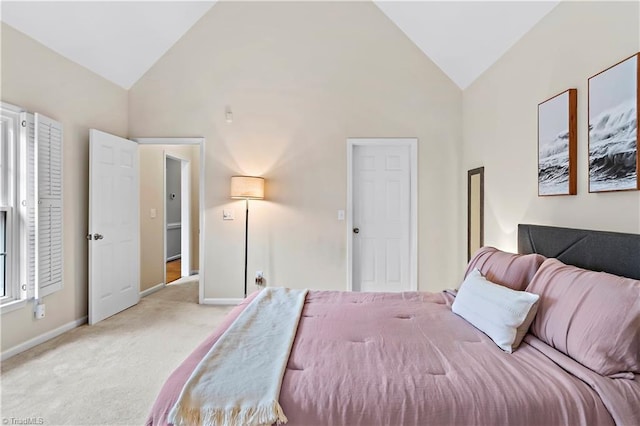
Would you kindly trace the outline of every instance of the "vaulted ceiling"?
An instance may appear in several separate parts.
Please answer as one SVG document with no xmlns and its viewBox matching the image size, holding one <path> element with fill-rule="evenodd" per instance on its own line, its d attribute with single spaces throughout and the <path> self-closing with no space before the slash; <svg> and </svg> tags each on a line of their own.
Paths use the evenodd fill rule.
<svg viewBox="0 0 640 426">
<path fill-rule="evenodd" d="M 1 1 L 0 6 L 0 20 L 35 39 L 60 54 L 126 89 L 130 88 L 179 39 L 214 5 L 216 1 L 74 2 L 49 1 L 45 2 Z M 557 5 L 559 1 L 386 1 L 376 0 L 375 4 L 433 61 L 462 89 L 466 88 L 550 11 Z"/>
</svg>

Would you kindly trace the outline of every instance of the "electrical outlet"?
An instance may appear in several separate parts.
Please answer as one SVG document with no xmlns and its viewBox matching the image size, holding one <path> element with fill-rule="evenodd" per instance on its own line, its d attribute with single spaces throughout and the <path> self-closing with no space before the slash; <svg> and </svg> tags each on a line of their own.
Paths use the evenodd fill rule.
<svg viewBox="0 0 640 426">
<path fill-rule="evenodd" d="M 255 278 L 255 284 L 258 285 L 264 285 L 264 279 L 263 272 L 261 271 L 256 271 Z"/>
<path fill-rule="evenodd" d="M 35 308 L 35 318 L 38 319 L 43 319 L 45 316 L 45 305 L 43 304 L 37 304 Z"/>
<path fill-rule="evenodd" d="M 234 210 L 225 210 L 227 209 L 223 210 L 223 220 L 234 220 Z"/>
</svg>

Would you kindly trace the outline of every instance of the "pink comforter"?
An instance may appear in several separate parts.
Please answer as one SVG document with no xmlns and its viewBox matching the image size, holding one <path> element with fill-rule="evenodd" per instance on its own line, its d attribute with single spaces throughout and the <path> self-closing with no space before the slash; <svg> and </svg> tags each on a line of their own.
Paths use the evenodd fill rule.
<svg viewBox="0 0 640 426">
<path fill-rule="evenodd" d="M 602 399 L 590 385 L 563 369 L 571 370 L 571 359 L 563 360 L 562 368 L 530 343 L 525 343 L 511 355 L 503 352 L 486 336 L 450 310 L 451 297 L 444 293 L 358 293 L 309 291 L 281 388 L 280 403 L 291 425 L 499 425 L 576 425 L 581 424 L 608 425 L 636 420 L 640 425 L 640 388 L 637 377 L 619 386 L 621 379 L 605 379 L 607 394 Z M 249 302 L 251 297 L 229 314 L 224 323 L 175 370 L 167 381 L 153 407 L 146 425 L 162 425 L 191 372 L 213 344 Z M 601 376 L 583 370 L 580 375 L 594 374 L 593 382 L 602 383 Z"/>
</svg>

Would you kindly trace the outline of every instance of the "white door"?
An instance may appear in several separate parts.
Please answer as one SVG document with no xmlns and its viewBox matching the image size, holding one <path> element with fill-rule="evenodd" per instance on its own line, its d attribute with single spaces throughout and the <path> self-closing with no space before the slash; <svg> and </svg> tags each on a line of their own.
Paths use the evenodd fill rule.
<svg viewBox="0 0 640 426">
<path fill-rule="evenodd" d="M 356 291 L 404 291 L 415 290 L 417 286 L 412 271 L 412 224 L 412 152 L 415 152 L 415 145 L 378 141 L 383 143 L 361 144 L 354 144 L 352 154 L 352 254 L 352 288 Z"/>
<path fill-rule="evenodd" d="M 140 268 L 139 241 L 139 177 L 138 144 L 91 128 L 90 133 L 89 241 L 89 323 L 94 324 L 139 302 L 139 272 Z"/>
</svg>

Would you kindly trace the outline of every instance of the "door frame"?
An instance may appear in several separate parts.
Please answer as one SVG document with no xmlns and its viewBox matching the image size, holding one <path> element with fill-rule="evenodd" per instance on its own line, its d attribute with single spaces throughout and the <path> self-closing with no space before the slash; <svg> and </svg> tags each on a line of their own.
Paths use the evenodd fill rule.
<svg viewBox="0 0 640 426">
<path fill-rule="evenodd" d="M 353 153 L 356 146 L 408 146 L 410 158 L 410 212 L 409 249 L 410 289 L 414 291 L 418 290 L 418 270 L 417 266 L 418 252 L 418 204 L 418 138 L 347 138 L 347 145 L 347 225 L 346 229 L 347 243 L 347 291 L 353 291 L 353 177 L 353 164 L 354 158 Z"/>
<path fill-rule="evenodd" d="M 168 232 L 167 207 L 167 159 L 178 161 L 180 164 L 180 173 L 181 183 L 180 188 L 181 194 L 181 218 L 180 222 L 181 228 L 181 251 L 180 255 L 181 261 L 181 277 L 189 276 L 191 273 L 191 207 L 191 167 L 190 160 L 184 159 L 176 155 L 168 154 L 165 150 L 164 157 L 163 201 L 164 203 L 164 243 L 165 263 L 167 260 Z M 165 264 L 163 284 L 168 284 L 166 274 L 166 264 Z"/>
<path fill-rule="evenodd" d="M 158 137 L 146 138 L 133 138 L 132 140 L 137 142 L 142 145 L 199 145 L 199 208 L 199 264 L 198 268 L 199 272 L 199 304 L 203 304 L 204 300 L 205 264 L 205 244 L 204 240 L 205 230 L 205 194 L 204 190 L 205 178 L 205 151 L 206 139 L 203 137 L 187 137 L 183 138 L 175 137 Z M 166 225 L 164 231 L 165 245 L 163 255 L 166 260 Z M 164 280 L 166 285 L 166 266 L 164 272 L 165 276 Z M 166 199 L 163 208 L 166 209 Z M 165 165 L 165 174 L 166 172 L 166 163 Z M 166 187 L 164 191 L 166 196 Z"/>
</svg>

